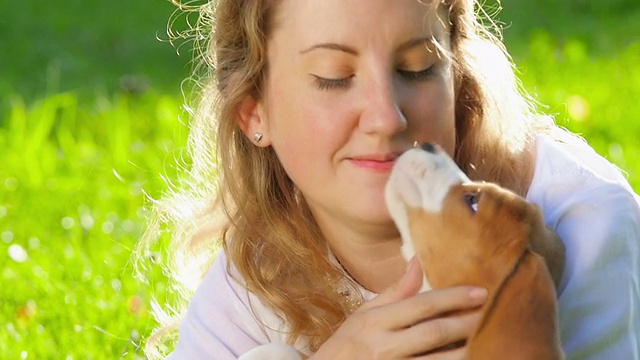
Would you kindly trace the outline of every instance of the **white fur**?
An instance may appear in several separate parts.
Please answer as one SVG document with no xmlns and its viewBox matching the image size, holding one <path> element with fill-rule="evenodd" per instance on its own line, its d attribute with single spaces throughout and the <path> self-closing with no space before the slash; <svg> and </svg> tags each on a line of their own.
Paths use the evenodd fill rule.
<svg viewBox="0 0 640 360">
<path fill-rule="evenodd" d="M 238 360 L 303 360 L 303 358 L 296 349 L 288 345 L 280 343 L 271 343 L 269 344 L 259 346 L 240 356 Z"/>
<path fill-rule="evenodd" d="M 438 147 L 434 154 L 417 148 L 407 151 L 397 159 L 391 174 L 385 190 L 385 198 L 389 212 L 399 229 L 403 242 L 401 249 L 402 254 L 408 261 L 414 256 L 415 252 L 409 228 L 409 222 L 406 207 L 422 208 L 428 211 L 437 212 L 441 210 L 443 201 L 452 185 L 469 182 L 469 178 L 462 172 L 451 158 Z M 422 291 L 431 289 L 431 287 L 426 277 L 423 282 Z"/>
</svg>

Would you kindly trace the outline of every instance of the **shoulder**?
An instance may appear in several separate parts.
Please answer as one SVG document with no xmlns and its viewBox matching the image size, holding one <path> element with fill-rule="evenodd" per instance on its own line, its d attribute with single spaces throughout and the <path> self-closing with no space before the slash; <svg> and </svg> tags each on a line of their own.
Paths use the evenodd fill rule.
<svg viewBox="0 0 640 360">
<path fill-rule="evenodd" d="M 589 273 L 592 280 L 596 272 L 603 276 L 607 273 L 606 268 L 612 271 L 621 267 L 632 269 L 638 268 L 638 262 L 640 231 L 640 199 L 634 192 L 620 170 L 597 153 L 584 141 L 567 133 L 560 133 L 553 136 L 542 135 L 538 137 L 536 168 L 531 186 L 526 198 L 540 206 L 544 215 L 545 223 L 557 232 L 565 245 L 567 262 L 560 290 L 564 289 L 581 274 Z"/>
<path fill-rule="evenodd" d="M 527 198 L 541 207 L 547 224 L 557 232 L 565 245 L 567 260 L 559 290 L 559 317 L 564 347 L 568 357 L 584 359 L 603 359 L 626 358 L 639 350 L 635 336 L 640 330 L 640 317 L 635 309 L 639 307 L 638 286 L 640 267 L 640 201 L 620 170 L 597 153 L 584 141 L 567 133 L 560 132 L 552 135 L 540 135 L 537 140 L 537 156 L 535 172 Z"/>
<path fill-rule="evenodd" d="M 180 357 L 201 358 L 226 358 L 221 354 L 226 354 L 230 360 L 259 345 L 274 342 L 283 342 L 282 321 L 262 305 L 262 303 L 243 286 L 242 281 L 228 261 L 225 255 L 221 253 L 211 267 L 190 302 L 186 316 L 181 323 L 178 343 L 175 351 Z"/>
<path fill-rule="evenodd" d="M 222 251 L 207 274 L 191 302 L 190 308 L 200 306 L 208 311 L 204 313 L 219 312 L 221 308 L 227 310 L 226 315 L 244 328 L 255 328 L 253 337 L 267 341 L 274 341 L 279 340 L 279 334 L 274 337 L 275 330 L 282 330 L 283 322 L 268 309 L 262 303 L 255 295 L 249 292 L 245 286 L 243 278 Z"/>
<path fill-rule="evenodd" d="M 625 198 L 629 206 L 637 206 L 638 199 L 621 170 L 600 155 L 582 139 L 563 130 L 558 129 L 549 135 L 543 134 L 538 136 L 536 144 L 536 163 L 533 179 L 527 195 L 527 199 L 541 206 L 546 214 L 550 216 L 552 212 L 560 211 L 563 207 L 572 203 L 586 201 L 593 203 L 603 200 L 611 199 L 612 194 Z"/>
</svg>

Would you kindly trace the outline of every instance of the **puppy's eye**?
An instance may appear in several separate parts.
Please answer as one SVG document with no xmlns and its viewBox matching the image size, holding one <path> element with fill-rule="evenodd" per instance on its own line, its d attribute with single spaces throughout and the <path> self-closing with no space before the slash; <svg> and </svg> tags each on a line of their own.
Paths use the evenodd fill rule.
<svg viewBox="0 0 640 360">
<path fill-rule="evenodd" d="M 469 192 L 464 195 L 465 201 L 472 211 L 475 213 L 478 211 L 478 204 L 481 194 L 478 190 L 477 192 Z"/>
</svg>

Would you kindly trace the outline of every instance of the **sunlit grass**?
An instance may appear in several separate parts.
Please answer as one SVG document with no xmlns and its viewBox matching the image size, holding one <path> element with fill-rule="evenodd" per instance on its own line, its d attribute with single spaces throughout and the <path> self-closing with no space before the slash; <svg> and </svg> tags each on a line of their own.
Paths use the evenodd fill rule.
<svg viewBox="0 0 640 360">
<path fill-rule="evenodd" d="M 0 229 L 2 244 L 0 261 L 3 265 L 0 292 L 0 312 L 4 317 L 0 331 L 0 352 L 9 358 L 129 358 L 137 353 L 141 335 L 149 334 L 152 324 L 148 313 L 149 295 L 147 285 L 136 282 L 129 260 L 132 248 L 140 236 L 145 216 L 145 191 L 157 198 L 163 185 L 160 175 L 173 176 L 186 137 L 179 120 L 180 102 L 172 97 L 150 94 L 140 97 L 127 95 L 95 96 L 91 102 L 80 103 L 76 94 L 63 92 L 27 105 L 15 96 L 12 101 L 7 127 L 0 129 L 0 144 L 4 150 L 0 155 Z M 158 280 L 155 292 L 162 297 L 161 269 L 149 269 Z"/>
<path fill-rule="evenodd" d="M 636 191 L 640 191 L 640 108 L 638 104 L 640 91 L 640 4 L 635 0 L 619 0 L 595 1 L 567 0 L 563 1 L 547 0 L 530 1 L 522 0 L 502 1 L 503 9 L 497 16 L 504 28 L 505 41 L 519 68 L 524 85 L 543 104 L 547 105 L 544 111 L 555 115 L 558 123 L 584 136 L 600 154 L 612 161 L 628 173 L 628 177 Z M 496 0 L 485 0 L 495 6 Z"/>
<path fill-rule="evenodd" d="M 640 98 L 640 53 L 640 42 L 636 42 L 623 49 L 613 57 L 598 57 L 588 52 L 587 45 L 575 39 L 560 43 L 544 31 L 538 31 L 533 33 L 528 41 L 528 50 L 518 54 L 517 59 L 521 78 L 527 89 L 544 105 L 541 109 L 555 116 L 557 123 L 585 137 L 598 152 L 626 171 L 628 178 L 636 190 L 640 191 L 640 109 L 637 105 Z"/>
</svg>

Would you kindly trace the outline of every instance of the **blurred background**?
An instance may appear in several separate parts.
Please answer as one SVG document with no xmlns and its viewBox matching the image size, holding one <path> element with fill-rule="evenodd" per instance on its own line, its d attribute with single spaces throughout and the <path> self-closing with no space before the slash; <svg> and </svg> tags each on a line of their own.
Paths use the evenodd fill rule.
<svg viewBox="0 0 640 360">
<path fill-rule="evenodd" d="M 152 284 L 140 283 L 133 278 L 130 253 L 144 227 L 146 197 L 158 198 L 185 160 L 183 151 L 187 133 L 182 82 L 189 75 L 191 56 L 189 43 L 170 45 L 166 27 L 175 8 L 168 0 L 91 1 L 61 0 L 53 2 L 27 0 L 4 2 L 0 22 L 0 352 L 5 359 L 129 359 L 141 357 L 139 342 L 155 326 L 149 315 L 150 294 L 166 296 L 161 269 L 149 267 Z M 640 188 L 640 2 L 633 0 L 503 0 L 503 9 L 496 17 L 504 28 L 504 39 L 516 63 L 524 86 L 542 103 L 542 110 L 555 116 L 558 123 L 584 136 L 599 152 L 624 170 L 637 192 Z M 187 18 L 179 15 L 171 27 L 177 31 L 186 28 Z M 497 6 L 494 0 L 485 1 L 488 13 L 495 13 Z"/>
</svg>

